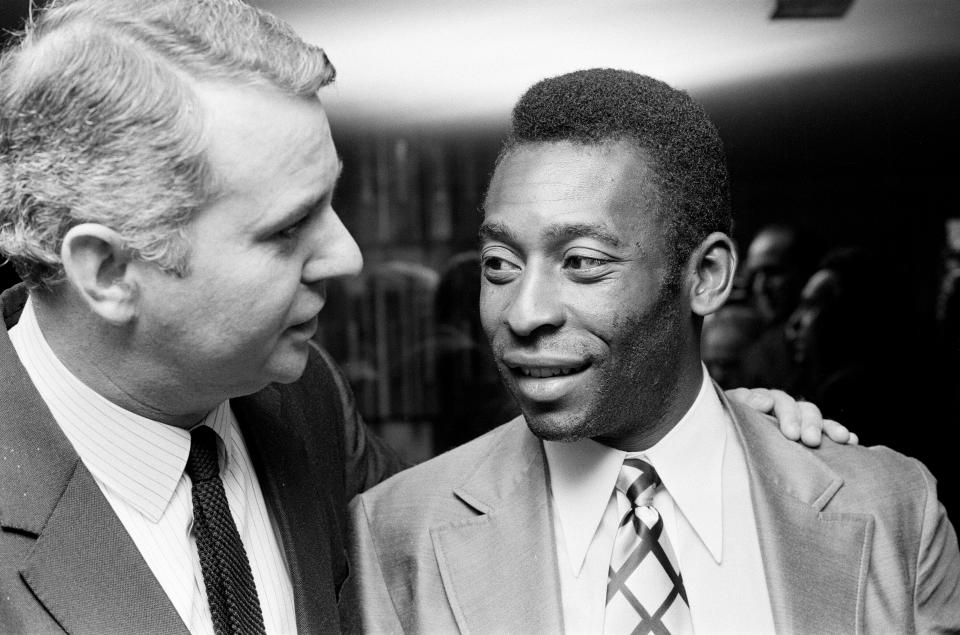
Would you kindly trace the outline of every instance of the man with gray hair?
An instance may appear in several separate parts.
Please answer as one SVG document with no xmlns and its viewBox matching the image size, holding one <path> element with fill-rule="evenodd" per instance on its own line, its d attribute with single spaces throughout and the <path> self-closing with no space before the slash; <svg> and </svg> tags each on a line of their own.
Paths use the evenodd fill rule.
<svg viewBox="0 0 960 635">
<path fill-rule="evenodd" d="M 348 574 L 345 534 L 349 498 L 401 468 L 397 459 L 365 430 L 345 381 L 327 355 L 312 342 L 327 279 L 359 272 L 362 255 L 330 204 L 341 167 L 317 91 L 334 79 L 334 70 L 323 51 L 300 40 L 287 25 L 236 0 L 74 0 L 52 3 L 0 61 L 0 248 L 26 282 L 1 296 L 6 328 L 0 334 L 0 632 L 249 633 L 338 631 L 337 601 Z M 819 437 L 819 418 L 808 429 Z"/>
<path fill-rule="evenodd" d="M 343 530 L 348 499 L 401 467 L 365 430 L 344 380 L 329 358 L 311 342 L 324 300 L 324 280 L 360 271 L 362 254 L 330 204 L 341 166 L 316 91 L 334 80 L 334 69 L 321 49 L 305 44 L 283 22 L 234 0 L 80 1 L 53 3 L 3 59 L 0 80 L 0 245 L 27 284 L 2 298 L 10 336 L 0 343 L 0 518 L 0 632 L 316 632 L 338 630 L 336 599 L 347 574 Z"/>
</svg>

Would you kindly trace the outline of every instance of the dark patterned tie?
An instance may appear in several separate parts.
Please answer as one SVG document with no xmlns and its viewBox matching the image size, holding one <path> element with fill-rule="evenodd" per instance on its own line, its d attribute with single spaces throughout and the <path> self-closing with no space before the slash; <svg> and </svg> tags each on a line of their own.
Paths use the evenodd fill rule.
<svg viewBox="0 0 960 635">
<path fill-rule="evenodd" d="M 192 495 L 194 518 L 194 531 L 213 624 L 217 635 L 264 634 L 265 629 L 256 589 L 249 562 L 229 508 L 219 470 L 216 433 L 208 426 L 200 426 L 191 431 L 192 440 L 186 470 L 192 481 Z"/>
<path fill-rule="evenodd" d="M 609 635 L 624 633 L 640 634 L 651 633 L 661 635 L 693 632 L 688 602 L 675 555 L 671 547 L 659 513 L 652 505 L 653 496 L 660 481 L 653 466 L 639 459 L 625 459 L 617 483 L 617 489 L 625 494 L 631 505 L 631 509 L 620 522 L 609 569 L 604 624 L 604 633 Z"/>
</svg>

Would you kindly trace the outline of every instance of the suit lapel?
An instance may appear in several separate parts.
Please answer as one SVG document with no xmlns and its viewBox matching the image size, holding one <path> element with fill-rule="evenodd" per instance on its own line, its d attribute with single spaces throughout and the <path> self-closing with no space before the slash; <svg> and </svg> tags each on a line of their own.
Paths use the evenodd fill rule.
<svg viewBox="0 0 960 635">
<path fill-rule="evenodd" d="M 285 410 L 294 403 L 283 399 L 277 386 L 270 386 L 252 396 L 232 400 L 232 405 L 244 437 L 262 491 L 276 523 L 293 586 L 298 629 L 302 632 L 327 632 L 338 629 L 336 598 L 331 583 L 331 557 L 328 537 L 332 503 L 326 495 L 323 480 L 313 468 L 297 427 L 308 424 L 301 417 Z"/>
<path fill-rule="evenodd" d="M 746 457 L 761 551 L 777 632 L 857 632 L 863 629 L 863 601 L 873 530 L 873 518 L 866 514 L 824 513 L 825 506 L 843 485 L 842 479 L 807 449 L 782 439 L 776 426 L 767 419 L 727 401 L 721 396 L 734 418 L 735 426 Z"/>
<path fill-rule="evenodd" d="M 186 628 L 116 515 L 49 412 L 17 358 L 5 331 L 0 337 L 0 399 L 2 418 L 0 425 L 0 444 L 5 460 L 0 461 L 0 486 L 5 490 L 1 499 L 8 502 L 2 511 L 2 526 L 37 537 L 32 553 L 20 565 L 22 579 L 58 623 L 68 632 L 106 632 L 121 629 L 128 632 L 186 632 Z"/>
<path fill-rule="evenodd" d="M 468 480 L 454 492 L 461 502 L 481 513 L 475 518 L 432 528 L 431 533 L 444 587 L 460 629 L 464 632 L 563 632 L 552 514 L 549 501 L 546 466 L 541 443 L 528 430 L 522 417 L 514 420 Z"/>
<path fill-rule="evenodd" d="M 155 632 L 188 633 L 186 627 L 134 544 L 86 468 L 78 462 L 77 469 L 58 502 L 21 573 L 25 582 L 67 632 L 111 632 L 120 628 L 126 632 Z"/>
</svg>

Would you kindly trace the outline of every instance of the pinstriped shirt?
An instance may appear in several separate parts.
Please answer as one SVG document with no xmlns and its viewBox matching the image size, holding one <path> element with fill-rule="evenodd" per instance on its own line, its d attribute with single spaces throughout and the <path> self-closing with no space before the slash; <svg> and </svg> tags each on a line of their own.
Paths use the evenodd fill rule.
<svg viewBox="0 0 960 635">
<path fill-rule="evenodd" d="M 214 631 L 192 528 L 193 518 L 190 478 L 184 472 L 190 446 L 189 431 L 139 416 L 112 403 L 81 382 L 57 358 L 40 331 L 32 303 L 28 300 L 17 325 L 9 331 L 13 346 L 37 390 L 126 529 L 166 594 L 192 634 L 212 635 Z M 200 422 L 212 428 L 219 437 L 221 476 L 231 511 L 250 561 L 268 633 L 296 633 L 292 583 L 242 436 L 228 401 L 224 401 Z"/>
</svg>

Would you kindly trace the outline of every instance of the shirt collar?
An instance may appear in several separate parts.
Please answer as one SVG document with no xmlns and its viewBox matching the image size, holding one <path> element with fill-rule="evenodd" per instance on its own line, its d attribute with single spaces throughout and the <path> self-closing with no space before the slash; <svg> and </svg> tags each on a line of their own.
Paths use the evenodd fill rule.
<svg viewBox="0 0 960 635">
<path fill-rule="evenodd" d="M 24 366 L 57 422 L 94 478 L 154 523 L 159 521 L 170 501 L 183 474 L 190 448 L 190 433 L 186 430 L 146 418 L 127 410 L 108 400 L 89 387 L 67 369 L 49 346 L 41 331 L 29 298 L 17 324 L 11 331 L 11 338 Z M 201 423 L 210 426 L 223 441 L 223 447 L 228 449 L 233 414 L 226 400 L 207 415 Z"/>
<path fill-rule="evenodd" d="M 656 444 L 643 453 L 657 471 L 665 488 L 717 563 L 722 561 L 722 467 L 727 434 L 725 425 L 726 415 L 711 379 L 704 367 L 701 389 L 692 406 L 676 426 Z"/>
<path fill-rule="evenodd" d="M 559 518 L 570 564 L 578 576 L 582 568 L 590 545 L 599 527 L 626 453 L 589 439 L 584 439 L 572 442 L 543 441 L 549 469 L 551 489 L 555 512 Z"/>
<path fill-rule="evenodd" d="M 726 438 L 723 407 L 704 367 L 701 388 L 693 404 L 677 424 L 658 443 L 642 453 L 634 453 L 630 456 L 642 456 L 656 468 L 667 491 L 716 561 L 720 562 L 722 554 L 722 507 L 721 484 L 722 463 Z M 589 547 L 599 527 L 626 453 L 589 439 L 573 442 L 544 442 L 555 512 L 560 520 L 569 560 L 577 573 L 581 570 Z"/>
</svg>

